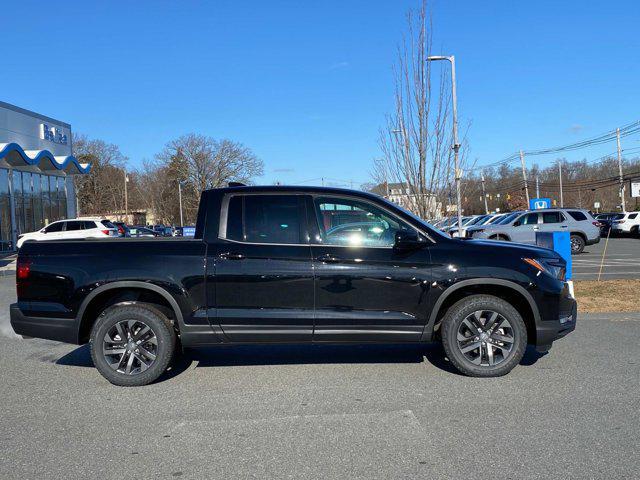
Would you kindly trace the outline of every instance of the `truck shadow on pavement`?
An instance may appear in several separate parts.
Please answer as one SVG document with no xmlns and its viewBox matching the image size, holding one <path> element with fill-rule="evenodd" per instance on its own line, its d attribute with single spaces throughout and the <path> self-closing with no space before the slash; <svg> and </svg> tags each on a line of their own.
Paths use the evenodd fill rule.
<svg viewBox="0 0 640 480">
<path fill-rule="evenodd" d="M 452 374 L 461 375 L 446 358 L 442 346 L 436 343 L 422 345 L 414 344 L 341 345 L 241 345 L 192 348 L 186 349 L 169 370 L 154 383 L 165 381 L 177 376 L 191 368 L 213 367 L 284 365 L 325 364 L 356 364 L 419 363 L 427 362 L 439 369 Z M 62 366 L 93 367 L 88 345 L 83 345 L 58 359 L 55 363 Z M 533 366 L 544 354 L 536 352 L 534 348 L 529 345 L 519 365 Z"/>
</svg>

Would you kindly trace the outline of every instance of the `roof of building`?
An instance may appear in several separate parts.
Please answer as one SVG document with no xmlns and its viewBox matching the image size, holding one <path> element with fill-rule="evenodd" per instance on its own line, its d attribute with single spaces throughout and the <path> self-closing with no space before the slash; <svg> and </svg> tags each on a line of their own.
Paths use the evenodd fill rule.
<svg viewBox="0 0 640 480">
<path fill-rule="evenodd" d="M 0 107 L 4 108 L 33 117 L 37 118 L 41 120 L 61 125 L 69 129 L 71 128 L 71 125 L 67 123 L 26 109 L 1 101 L 0 102 Z"/>
<path fill-rule="evenodd" d="M 80 163 L 76 157 L 72 156 L 54 156 L 49 150 L 29 150 L 25 151 L 21 146 L 16 143 L 0 143 L 0 160 L 4 160 L 10 165 L 16 167 L 34 166 L 44 172 L 63 172 L 67 174 L 84 174 L 89 173 L 91 167 L 90 164 Z"/>
</svg>

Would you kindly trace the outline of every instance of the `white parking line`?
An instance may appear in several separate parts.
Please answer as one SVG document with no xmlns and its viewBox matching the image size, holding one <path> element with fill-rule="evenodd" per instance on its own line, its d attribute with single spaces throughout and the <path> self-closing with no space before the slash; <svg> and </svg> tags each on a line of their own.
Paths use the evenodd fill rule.
<svg viewBox="0 0 640 480">
<path fill-rule="evenodd" d="M 624 272 L 607 272 L 603 271 L 600 275 L 615 275 L 624 276 L 627 278 L 626 276 L 633 275 L 640 275 L 640 271 Z M 573 272 L 572 278 L 574 278 L 578 275 L 583 276 L 597 276 L 599 272 Z"/>
</svg>

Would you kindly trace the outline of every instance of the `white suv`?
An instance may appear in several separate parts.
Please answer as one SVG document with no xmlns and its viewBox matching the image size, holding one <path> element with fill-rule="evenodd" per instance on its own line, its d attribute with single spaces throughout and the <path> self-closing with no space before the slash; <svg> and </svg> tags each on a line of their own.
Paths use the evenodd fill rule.
<svg viewBox="0 0 640 480">
<path fill-rule="evenodd" d="M 625 234 L 640 235 L 640 212 L 627 212 L 616 215 L 611 222 L 611 234 Z"/>
<path fill-rule="evenodd" d="M 19 249 L 25 241 L 30 240 L 40 241 L 47 240 L 70 239 L 118 237 L 118 230 L 109 220 L 101 218 L 80 218 L 71 220 L 64 220 L 53 222 L 40 230 L 35 232 L 26 233 L 19 236 L 17 242 L 17 248 Z"/>
</svg>

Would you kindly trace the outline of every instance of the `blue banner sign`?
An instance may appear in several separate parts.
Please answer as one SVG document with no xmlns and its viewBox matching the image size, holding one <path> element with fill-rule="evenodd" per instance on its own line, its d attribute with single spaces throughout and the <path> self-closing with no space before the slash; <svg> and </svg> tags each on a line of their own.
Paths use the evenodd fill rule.
<svg viewBox="0 0 640 480">
<path fill-rule="evenodd" d="M 534 199 L 530 199 L 529 206 L 530 210 L 543 209 L 550 208 L 552 207 L 552 203 L 550 198 L 532 198 Z"/>
<path fill-rule="evenodd" d="M 190 226 L 186 226 L 184 227 L 183 228 L 183 237 L 194 237 L 195 235 L 195 227 Z"/>
</svg>

